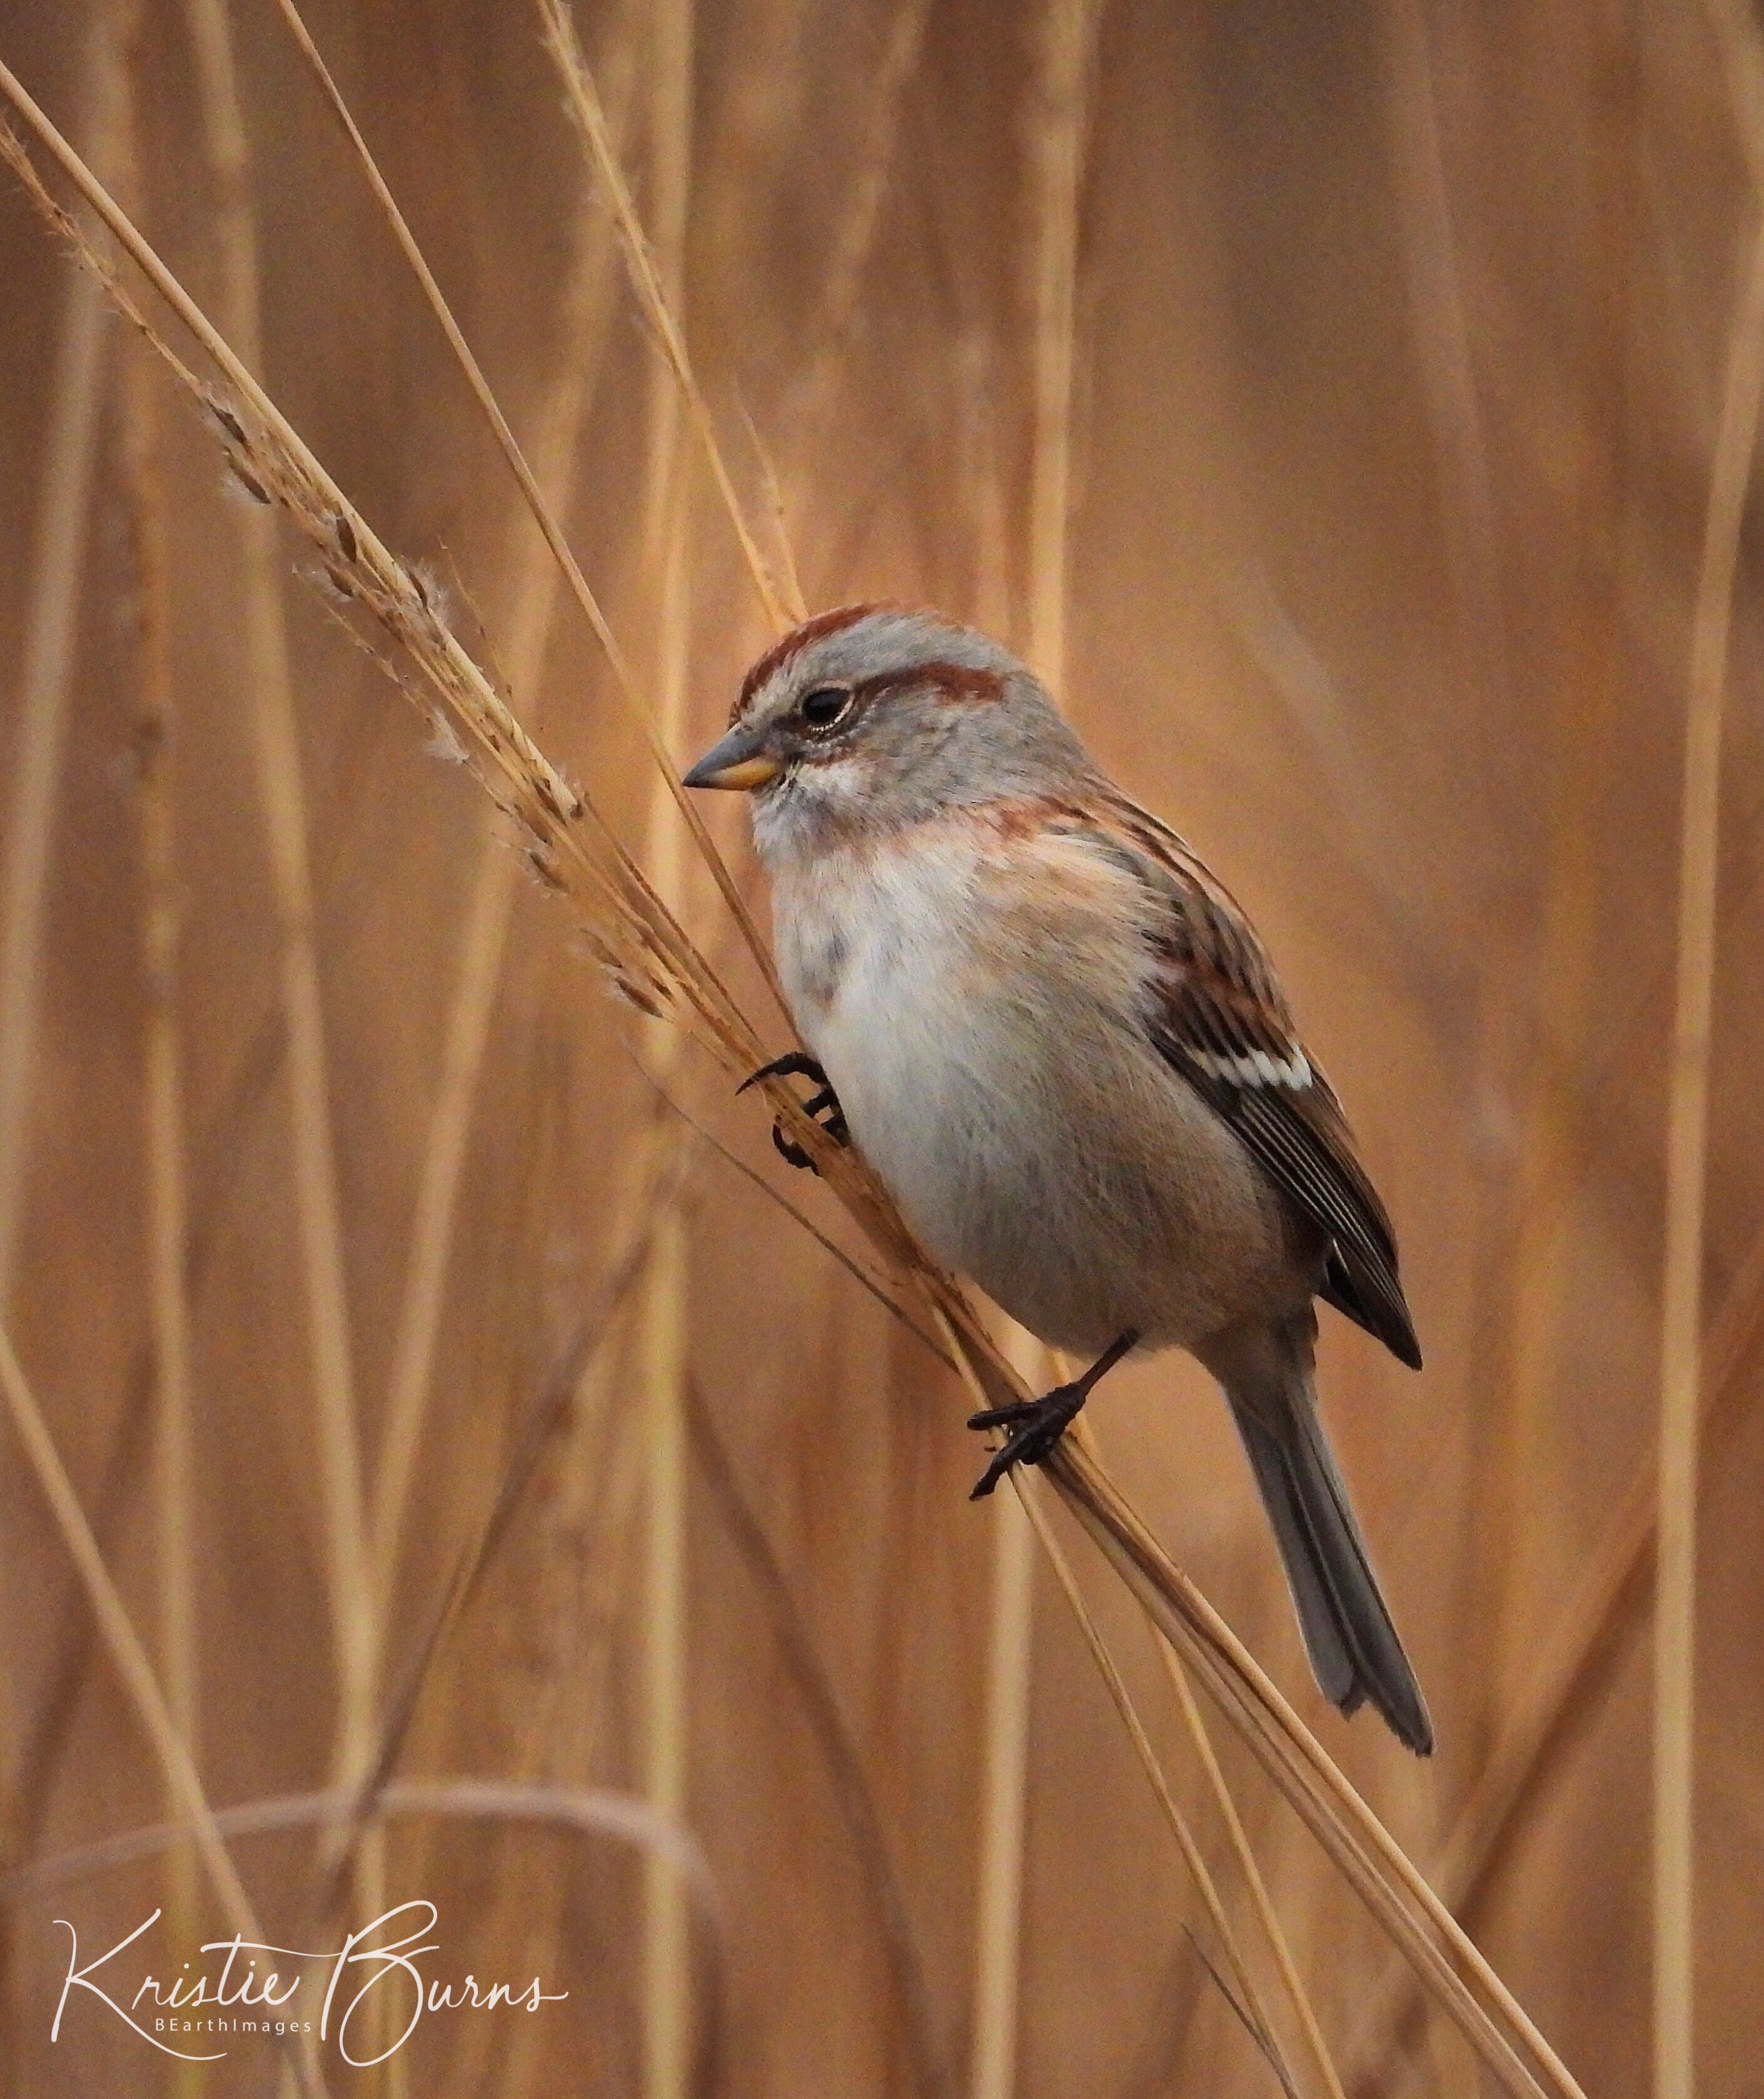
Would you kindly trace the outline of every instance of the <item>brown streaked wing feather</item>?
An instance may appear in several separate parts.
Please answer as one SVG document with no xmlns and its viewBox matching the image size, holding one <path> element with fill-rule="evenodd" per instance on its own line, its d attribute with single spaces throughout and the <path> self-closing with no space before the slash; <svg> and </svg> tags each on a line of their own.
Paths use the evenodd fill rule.
<svg viewBox="0 0 1764 2099">
<path fill-rule="evenodd" d="M 1102 816 L 1089 815 L 1084 826 L 1115 858 L 1129 858 L 1159 900 L 1154 940 L 1158 1006 L 1150 1025 L 1155 1046 L 1234 1129 L 1275 1183 L 1331 1239 L 1322 1296 L 1385 1344 L 1402 1362 L 1419 1369 L 1422 1358 L 1398 1275 L 1395 1237 L 1387 1212 L 1357 1156 L 1347 1120 L 1325 1075 L 1309 1059 L 1265 952 L 1240 908 L 1178 836 L 1122 796 L 1108 795 Z"/>
</svg>

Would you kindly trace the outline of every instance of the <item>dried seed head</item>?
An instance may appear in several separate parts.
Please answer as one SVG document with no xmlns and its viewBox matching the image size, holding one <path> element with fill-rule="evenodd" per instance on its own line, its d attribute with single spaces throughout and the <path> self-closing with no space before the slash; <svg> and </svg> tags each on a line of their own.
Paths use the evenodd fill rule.
<svg viewBox="0 0 1764 2099">
<path fill-rule="evenodd" d="M 425 747 L 426 754 L 448 763 L 463 766 L 468 764 L 468 754 L 451 718 L 438 707 L 431 711 L 430 717 L 433 735 Z"/>
<path fill-rule="evenodd" d="M 236 416 L 220 401 L 210 396 L 208 403 L 209 410 L 225 436 L 242 450 L 249 453 L 250 446 L 244 428 Z"/>
<path fill-rule="evenodd" d="M 230 456 L 226 460 L 226 477 L 223 482 L 224 491 L 235 499 L 242 495 L 258 505 L 269 506 L 273 499 L 267 489 L 235 459 Z"/>
<path fill-rule="evenodd" d="M 613 995 L 650 1019 L 660 1020 L 666 1018 L 664 1008 L 656 997 L 644 987 L 640 985 L 617 963 L 607 966 L 606 973 L 609 988 Z"/>
<path fill-rule="evenodd" d="M 327 561 L 316 564 L 302 565 L 299 572 L 302 579 L 317 588 L 336 606 L 347 605 L 354 600 L 355 592 L 337 569 Z"/>
<path fill-rule="evenodd" d="M 451 619 L 451 597 L 447 587 L 429 563 L 412 561 L 405 565 L 405 574 L 425 609 L 440 623 L 450 626 Z"/>
<path fill-rule="evenodd" d="M 532 839 L 523 850 L 523 856 L 531 873 L 541 886 L 555 893 L 565 893 L 565 886 L 556 865 L 555 856 L 548 844 L 539 839 Z"/>
</svg>

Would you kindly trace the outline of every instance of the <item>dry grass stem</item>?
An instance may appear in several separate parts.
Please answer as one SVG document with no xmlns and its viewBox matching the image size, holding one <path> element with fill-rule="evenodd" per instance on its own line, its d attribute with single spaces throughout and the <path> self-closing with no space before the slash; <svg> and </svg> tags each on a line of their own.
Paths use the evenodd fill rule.
<svg viewBox="0 0 1764 2099">
<path fill-rule="evenodd" d="M 1175 1837 L 1185 1865 L 1222 1950 L 1232 1985 L 1224 1991 L 1291 2099 L 1296 2099 L 1296 2087 L 1254 1979 L 1244 1960 L 1208 1868 L 1158 1762 L 1156 1754 L 1118 1668 L 1108 1650 L 1040 1502 L 1037 1481 L 1020 1468 L 1010 1476 L 1017 1496 L 1049 1562 Z"/>
<path fill-rule="evenodd" d="M 156 1443 L 154 1476 L 161 1664 L 169 1718 L 196 1762 L 199 1758 L 199 1630 L 195 1580 L 196 1446 L 184 1252 L 189 1230 L 185 1155 L 183 1058 L 178 1010 L 181 906 L 175 809 L 175 718 L 171 651 L 171 560 L 162 456 L 158 373 L 142 348 L 130 344 L 121 372 L 123 457 L 133 559 L 138 688 L 134 739 L 141 877 L 143 971 L 146 1002 L 144 1076 L 149 1315 Z M 134 107 L 139 5 L 130 0 L 114 11 L 124 88 L 118 125 L 119 188 L 134 209 L 142 191 Z M 169 1938 L 180 1948 L 196 1943 L 196 1859 L 186 1842 L 169 1852 L 166 1904 Z"/>
<path fill-rule="evenodd" d="M 432 1816 L 552 1822 L 587 1835 L 607 1835 L 636 1848 L 666 1852 L 685 1877 L 704 1924 L 722 1933 L 721 1900 L 710 1867 L 689 1831 L 660 1822 L 641 1798 L 610 1789 L 572 1789 L 466 1779 L 403 1780 L 387 1786 L 375 1804 L 379 1818 Z M 15 1901 L 26 1892 L 72 1885 L 152 1855 L 178 1840 L 180 1824 L 147 1827 L 81 1850 L 34 1861 L 0 1878 L 0 1899 Z M 212 1823 L 221 1838 L 247 1838 L 328 1824 L 350 1803 L 346 1790 L 333 1789 L 251 1802 L 210 1812 Z"/>
<path fill-rule="evenodd" d="M 403 1818 L 548 1824 L 582 1836 L 610 1839 L 647 1855 L 665 1855 L 686 1890 L 697 1920 L 706 1961 L 707 2031 L 702 2057 L 714 2061 L 723 2025 L 728 1924 L 721 1896 L 704 1852 L 688 1830 L 659 1819 L 647 1802 L 617 1789 L 570 1788 L 470 1779 L 400 1780 L 385 1788 L 374 1803 L 376 1824 Z M 78 1883 L 165 1850 L 179 1840 L 182 1825 L 173 1824 L 141 1829 L 74 1852 L 55 1855 L 0 1877 L 0 1899 L 15 1902 L 26 1894 Z M 347 1788 L 248 1802 L 211 1813 L 218 1839 L 240 1839 L 333 1824 L 352 1805 Z M 310 2088 L 322 2099 L 323 2087 Z"/>
<path fill-rule="evenodd" d="M 1623 1643 L 1647 1622 L 1652 1596 L 1659 1507 L 1657 1456 L 1651 1451 L 1632 1477 L 1595 1553 L 1520 1693 L 1509 1704 L 1499 1736 L 1452 1823 L 1432 1877 L 1452 1912 L 1471 1924 L 1480 1912 L 1524 1813 L 1560 1762 L 1600 1687 L 1610 1680 Z M 1709 1437 L 1731 1416 L 1750 1388 L 1740 1375 L 1764 1316 L 1764 1230 L 1758 1232 L 1705 1338 L 1700 1379 L 1701 1434 Z M 1405 2031 L 1414 2009 L 1414 1978 L 1403 1970 L 1372 1994 L 1354 2037 L 1350 2058 L 1362 2066 L 1383 2060 L 1394 2035 Z"/>
<path fill-rule="evenodd" d="M 760 1594 L 776 1640 L 826 1765 L 841 1816 L 862 1868 L 863 1883 L 874 1909 L 914 2088 L 925 2099 L 950 2099 L 956 2088 L 938 2044 L 931 1996 L 873 1789 L 807 1623 L 763 1527 L 745 1496 L 735 1468 L 694 1380 L 684 1382 L 685 1416 L 694 1454 L 737 1550 Z"/>
<path fill-rule="evenodd" d="M 723 455 L 712 421 L 611 139 L 604 108 L 564 0 L 536 0 L 550 51 L 562 77 L 570 103 L 613 207 L 623 251 L 644 311 L 658 335 L 699 438 L 769 624 L 776 635 L 805 616 L 803 605 L 785 603 L 748 523 Z"/>
<path fill-rule="evenodd" d="M 1239 1813 L 1214 1750 L 1186 1672 L 1173 1647 L 1162 1634 L 1154 1633 L 1159 1652 L 1177 1695 L 1186 1726 L 1206 1775 L 1259 1921 L 1328 2099 L 1346 2099 L 1341 2081 L 1252 1848 Z"/>
<path fill-rule="evenodd" d="M 974 2099 L 1010 2099 L 1016 2087 L 1022 1894 L 1029 1753 L 1033 1632 L 1033 1529 L 1017 1496 L 994 1494 L 992 1570 L 975 1906 L 976 1951 L 969 2089 Z M 1023 1330 L 1014 1328 L 1007 1338 L 1007 1355 L 1027 1385 L 1046 1384 L 1047 1352 Z"/>
<path fill-rule="evenodd" d="M 307 817 L 282 592 L 282 561 L 273 510 L 254 504 L 240 511 L 245 630 L 244 685 L 279 943 L 280 995 L 288 1032 L 287 1058 L 297 1212 L 306 1292 L 318 1441 L 323 1474 L 331 1608 L 343 1736 L 350 1745 L 364 1741 L 370 1721 L 374 1609 L 367 1557 L 363 1481 L 307 834 Z M 251 187 L 251 161 L 235 65 L 227 0 L 186 0 L 209 166 L 215 188 L 225 327 L 243 364 L 255 372 L 263 365 L 257 231 Z"/>
<path fill-rule="evenodd" d="M 777 422 L 804 471 L 815 462 L 859 313 L 864 278 L 876 244 L 908 95 L 917 74 L 930 0 L 896 0 L 866 102 L 865 135 L 851 178 L 850 196 L 834 235 L 819 294 L 817 318 L 808 335 L 812 348 L 809 361 L 792 381 Z M 802 596 L 789 566 L 785 574 L 793 598 Z"/>
<path fill-rule="evenodd" d="M 90 504 L 102 398 L 102 352 L 106 315 L 103 290 L 87 271 L 76 269 L 68 277 L 58 329 L 20 684 L 3 869 L 0 869 L 0 1305 L 9 1294 L 24 1200 L 46 900 L 85 563 L 81 557 Z M 93 7 L 84 61 L 82 126 L 91 163 L 103 170 L 112 165 L 126 88 L 110 7 Z"/>
<path fill-rule="evenodd" d="M 1485 425 L 1478 395 L 1442 143 L 1427 17 L 1419 0 L 1383 0 L 1383 32 L 1388 73 L 1393 169 L 1419 371 L 1439 475 L 1441 530 L 1452 580 L 1455 623 L 1469 699 L 1480 706 L 1501 706 L 1511 702 L 1511 684 L 1497 525 Z M 1474 774 L 1469 784 L 1479 794 L 1485 782 Z"/>
<path fill-rule="evenodd" d="M 1657 2099 L 1689 2099 L 1693 2088 L 1694 1634 L 1704 1221 L 1707 1164 L 1709 1074 L 1714 975 L 1721 733 L 1735 570 L 1764 396 L 1764 218 L 1761 218 L 1733 325 L 1726 390 L 1713 460 L 1702 563 L 1691 625 L 1681 831 L 1677 979 L 1667 1132 L 1667 1186 L 1662 1314 L 1654 1724 L 1654 2090 Z"/>
<path fill-rule="evenodd" d="M 1089 1534 L 1361 1899 L 1402 1951 L 1422 1981 L 1507 2090 L 1529 2095 L 1546 2088 L 1563 2099 L 1584 2099 L 1578 2085 L 1452 1916 L 1248 1652 L 1190 1580 L 1173 1564 L 1089 1455 L 1068 1437 L 1045 1468 Z M 1468 1988 L 1454 1961 L 1474 1978 L 1486 2004 Z"/>
<path fill-rule="evenodd" d="M 1028 649 L 1031 660 L 1057 693 L 1062 686 L 1065 661 L 1067 539 L 1071 501 L 1073 382 L 1079 215 L 1086 132 L 1086 102 L 1097 23 L 1096 0 L 1048 0 L 1040 18 L 1038 101 L 1029 132 L 1035 230 L 1031 267 L 1033 354 L 1032 463 L 1029 532 L 1030 600 Z"/>
<path fill-rule="evenodd" d="M 585 799 L 564 785 L 460 644 L 434 615 L 417 583 L 376 538 L 204 315 L 7 69 L 0 66 L 0 90 L 222 368 L 236 398 L 219 403 L 219 428 L 235 468 L 283 508 L 354 596 L 405 688 L 444 710 L 479 780 L 521 824 L 536 873 L 574 904 L 604 963 L 640 1005 L 676 1014 L 725 1068 L 744 1075 L 759 1058 L 753 1033 L 710 968 Z M 1376 1916 L 1417 1965 L 1427 1983 L 1510 2092 L 1577 2092 L 1573 2081 L 1398 1848 L 1210 1607 L 1158 1547 L 1105 1476 L 1080 1452 L 1062 1450 L 1049 1473 L 1110 1560 Z M 801 1111 L 786 1086 L 768 1083 L 765 1102 L 816 1160 L 828 1190 L 845 1204 L 882 1255 L 904 1269 L 960 1339 L 960 1351 L 990 1400 L 1014 1395 L 1018 1387 L 953 1283 L 926 1262 L 861 1158 L 833 1144 Z M 1476 1979 L 1473 1993 L 1454 1964 Z"/>
<path fill-rule="evenodd" d="M 689 0 L 668 0 L 647 11 L 645 164 L 649 209 L 651 253 L 658 296 L 671 315 L 684 315 L 685 250 L 691 191 L 694 107 L 695 7 Z M 681 492 L 676 480 L 682 390 L 676 372 L 665 359 L 651 362 L 649 371 L 645 470 L 640 545 L 645 577 L 663 593 L 662 646 L 666 648 L 666 565 L 680 529 Z M 603 112 L 608 152 L 615 167 L 622 165 L 618 130 L 609 112 Z M 604 188 L 604 179 L 596 168 L 589 175 L 597 194 Z M 663 727 L 668 729 L 664 680 Z"/>
<path fill-rule="evenodd" d="M 477 402 L 517 480 L 534 517 L 606 658 L 618 689 L 640 729 L 698 851 L 712 873 L 761 973 L 782 1010 L 784 1002 L 770 955 L 745 903 L 709 837 L 697 810 L 680 784 L 678 770 L 649 711 L 643 703 L 628 663 L 443 295 L 293 0 L 275 0 L 282 15 L 362 165 L 364 174 Z M 595 108 L 605 136 L 606 117 L 596 99 Z"/>
<path fill-rule="evenodd" d="M 1666 1138 L 1665 1234 L 1662 1293 L 1657 1566 L 1655 1605 L 1653 1898 L 1653 2088 L 1656 2099 L 1689 2099 L 1694 2087 L 1695 1630 L 1701 1318 L 1710 1054 L 1715 961 L 1721 741 L 1735 575 L 1764 398 L 1764 210 L 1762 207 L 1743 289 L 1733 317 L 1725 389 L 1713 461 L 1700 570 L 1691 627 L 1681 822 L 1676 979 Z M 1753 22 L 1739 36 L 1723 33 L 1742 135 L 1754 152 L 1764 131 L 1757 90 L 1759 38 Z M 1749 65 L 1735 64 L 1735 50 L 1750 54 Z"/>
<path fill-rule="evenodd" d="M 183 1818 L 167 1838 L 189 1830 L 216 1899 L 228 1922 L 247 1942 L 262 1943 L 264 1934 L 226 1847 L 187 1745 L 173 1722 L 149 1661 L 119 1595 L 3 1326 L 0 1326 L 0 1386 L 14 1429 L 80 1579 L 99 1630 Z M 324 2089 L 310 2037 L 301 2035 L 288 2049 L 301 2090 L 310 2099 L 320 2099 Z"/>
<path fill-rule="evenodd" d="M 645 1503 L 642 1649 L 645 1793 L 659 1815 L 679 1820 L 686 1809 L 690 1735 L 686 1380 L 690 1259 L 684 1219 L 673 1205 L 657 1217 L 638 1325 L 638 1361 L 644 1397 Z M 642 546 L 645 572 L 658 593 L 653 680 L 664 744 L 678 750 L 684 738 L 692 637 L 693 477 L 680 438 L 680 387 L 666 364 L 651 367 Z M 666 0 L 649 13 L 647 152 L 657 245 L 653 257 L 658 294 L 671 314 L 684 312 L 684 259 L 692 181 L 695 24 L 692 0 Z M 645 1862 L 642 1947 L 643 2088 L 648 2099 L 684 2099 L 692 2027 L 691 1976 L 682 1889 L 666 1860 L 653 1855 Z M 662 781 L 653 785 L 644 858 L 659 898 L 677 920 L 689 924 L 687 876 Z M 671 1061 L 680 1038 L 665 1031 L 660 1054 Z"/>
<path fill-rule="evenodd" d="M 645 1278 L 638 1350 L 644 1403 L 645 1511 L 643 1629 L 644 1794 L 658 1815 L 677 1820 L 684 1815 L 687 1797 L 688 1725 L 686 1467 L 683 1392 L 686 1362 L 688 1249 L 683 1219 L 671 1207 L 658 1217 Z M 648 2099 L 681 2099 L 688 2066 L 691 2022 L 690 1982 L 679 1879 L 665 1860 L 653 1857 L 646 1864 L 644 1913 L 644 2088 Z"/>
<path fill-rule="evenodd" d="M 404 1517 L 426 1421 L 455 1212 L 483 1058 L 487 1047 L 520 863 L 505 841 L 486 831 L 467 909 L 455 988 L 447 1014 L 415 1209 L 369 1525 L 376 1591 L 385 1611 L 396 1578 Z M 610 236 L 601 214 L 583 203 L 576 213 L 572 264 L 558 307 L 558 365 L 534 441 L 534 471 L 549 512 L 566 521 L 576 452 L 602 359 L 610 317 Z M 523 508 L 509 535 L 512 590 L 506 657 L 512 703 L 538 693 L 554 618 L 559 570 Z M 632 85 L 634 51 L 629 37 L 621 37 L 614 64 L 612 95 L 615 132 L 622 131 Z"/>
</svg>

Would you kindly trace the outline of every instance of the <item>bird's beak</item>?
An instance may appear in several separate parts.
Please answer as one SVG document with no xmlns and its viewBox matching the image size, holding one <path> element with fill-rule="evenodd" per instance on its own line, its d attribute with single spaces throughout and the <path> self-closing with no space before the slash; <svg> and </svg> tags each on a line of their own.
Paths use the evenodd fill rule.
<svg viewBox="0 0 1764 2099">
<path fill-rule="evenodd" d="M 781 769 L 779 760 L 763 748 L 766 730 L 749 723 L 739 723 L 713 746 L 683 777 L 687 787 L 729 790 L 754 790 L 772 780 Z"/>
</svg>

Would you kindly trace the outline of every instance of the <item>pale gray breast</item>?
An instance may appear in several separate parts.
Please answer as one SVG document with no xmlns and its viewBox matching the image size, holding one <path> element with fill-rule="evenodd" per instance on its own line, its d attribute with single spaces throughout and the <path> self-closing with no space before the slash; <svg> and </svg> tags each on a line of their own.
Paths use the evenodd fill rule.
<svg viewBox="0 0 1764 2099">
<path fill-rule="evenodd" d="M 930 1250 L 1055 1345 L 1098 1349 L 1128 1324 L 1153 1340 L 1190 1340 L 1238 1315 L 1242 1285 L 1262 1292 L 1288 1263 L 1278 1204 L 1235 1139 L 1149 1045 L 1136 1010 L 1142 951 L 1111 871 L 1058 855 L 1017 859 L 998 841 L 953 825 L 918 838 L 913 852 L 825 859 L 777 887 L 780 968 L 801 1030 L 838 1093 L 854 1136 Z"/>
</svg>

